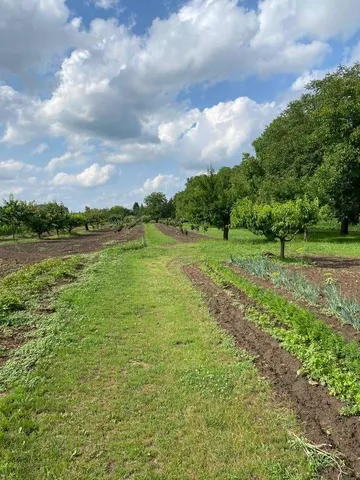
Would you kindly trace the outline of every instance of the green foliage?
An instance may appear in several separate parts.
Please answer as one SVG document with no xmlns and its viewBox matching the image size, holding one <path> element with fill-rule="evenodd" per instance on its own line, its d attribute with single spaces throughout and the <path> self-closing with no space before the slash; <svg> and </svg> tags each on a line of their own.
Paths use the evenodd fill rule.
<svg viewBox="0 0 360 480">
<path fill-rule="evenodd" d="M 13 195 L 9 195 L 9 199 L 3 199 L 3 205 L 0 211 L 0 224 L 8 226 L 14 239 L 17 233 L 21 227 L 25 222 L 28 215 L 28 208 L 27 203 L 19 199 L 15 199 Z"/>
<path fill-rule="evenodd" d="M 281 342 L 282 346 L 302 362 L 302 373 L 326 386 L 331 394 L 347 404 L 342 413 L 356 414 L 360 412 L 360 348 L 356 342 L 348 342 L 320 320 L 311 312 L 291 303 L 270 290 L 261 288 L 252 283 L 221 264 L 216 262 L 210 262 L 206 270 L 218 284 L 224 285 L 229 282 L 241 290 L 261 308 L 252 307 L 246 311 L 246 317 Z"/>
<path fill-rule="evenodd" d="M 291 242 L 298 232 L 311 225 L 315 224 L 317 220 L 319 207 L 317 199 L 312 201 L 306 198 L 299 198 L 294 201 L 288 201 L 284 203 L 274 202 L 267 204 L 254 203 L 248 199 L 244 199 L 237 202 L 232 211 L 231 216 L 231 222 L 233 227 L 243 227 L 248 229 L 254 233 L 263 235 L 270 240 L 279 239 L 281 243 L 281 251 L 280 256 L 283 260 L 284 254 L 285 242 Z"/>
<path fill-rule="evenodd" d="M 54 259 L 46 260 L 38 264 L 23 268 L 5 277 L 0 283 L 0 323 L 7 323 L 9 312 L 11 312 L 24 309 L 29 301 L 36 295 L 46 290 L 62 279 L 70 279 L 74 277 L 76 272 L 83 266 L 85 261 L 83 257 L 79 256 L 73 256 L 65 259 Z"/>
<path fill-rule="evenodd" d="M 150 216 L 152 220 L 158 222 L 160 218 L 163 218 L 167 216 L 168 203 L 165 194 L 160 192 L 154 192 L 149 195 L 145 197 L 144 201 L 146 214 Z"/>
<path fill-rule="evenodd" d="M 319 286 L 314 284 L 306 279 L 304 276 L 285 267 L 284 266 L 265 257 L 250 257 L 242 258 L 236 257 L 231 257 L 231 262 L 235 265 L 254 275 L 264 279 L 269 280 L 277 286 L 285 289 L 293 293 L 295 297 L 305 300 L 311 304 L 317 304 L 319 301 L 321 291 Z"/>
<path fill-rule="evenodd" d="M 93 229 L 98 229 L 106 223 L 107 219 L 107 215 L 105 211 L 101 209 L 86 207 L 85 208 L 84 218 L 85 220 L 85 224 L 86 228 L 89 224 Z"/>
<path fill-rule="evenodd" d="M 356 300 L 344 297 L 336 285 L 332 283 L 327 283 L 324 288 L 324 296 L 327 303 L 327 306 L 331 313 L 337 316 L 343 323 L 352 325 L 355 329 L 360 330 L 360 306 Z"/>
</svg>

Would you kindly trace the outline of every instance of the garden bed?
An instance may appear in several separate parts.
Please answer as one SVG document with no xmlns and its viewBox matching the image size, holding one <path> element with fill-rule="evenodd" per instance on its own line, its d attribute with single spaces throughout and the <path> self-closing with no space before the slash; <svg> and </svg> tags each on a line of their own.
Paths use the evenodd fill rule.
<svg viewBox="0 0 360 480">
<path fill-rule="evenodd" d="M 156 226 L 160 232 L 174 239 L 179 242 L 194 242 L 202 240 L 209 240 L 209 237 L 189 230 L 187 234 L 181 232 L 180 229 L 172 226 L 159 223 L 157 223 Z"/>
<path fill-rule="evenodd" d="M 250 299 L 242 292 L 233 286 L 228 286 L 227 291 L 215 284 L 209 277 L 196 267 L 188 266 L 184 270 L 196 288 L 202 292 L 210 311 L 221 326 L 227 330 L 234 338 L 238 347 L 246 350 L 255 356 L 255 362 L 262 375 L 269 379 L 282 400 L 291 405 L 300 421 L 304 423 L 307 437 L 315 443 L 331 445 L 330 450 L 338 450 L 344 455 L 349 466 L 355 471 L 359 473 L 360 469 L 359 453 L 360 449 L 360 423 L 358 417 L 345 417 L 340 415 L 339 410 L 343 404 L 329 394 L 327 389 L 316 382 L 311 382 L 299 373 L 302 364 L 288 352 L 284 350 L 276 340 L 245 318 L 244 310 L 255 305 L 254 301 Z M 329 478 L 336 478 L 338 473 L 334 472 Z M 357 478 L 354 473 L 347 478 Z"/>
</svg>

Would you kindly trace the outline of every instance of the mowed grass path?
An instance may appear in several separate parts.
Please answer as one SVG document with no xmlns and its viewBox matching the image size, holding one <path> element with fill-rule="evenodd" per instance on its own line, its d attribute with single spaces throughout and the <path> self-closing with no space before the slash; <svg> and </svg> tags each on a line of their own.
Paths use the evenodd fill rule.
<svg viewBox="0 0 360 480">
<path fill-rule="evenodd" d="M 196 247 L 180 245 L 166 247 L 158 245 L 170 241 L 151 226 L 147 229 L 149 248 L 123 252 L 118 247 L 104 252 L 85 280 L 64 290 L 57 302 L 57 310 L 68 318 L 66 342 L 50 362 L 43 362 L 34 370 L 34 384 L 25 390 L 19 389 L 1 400 L 1 478 L 30 480 L 41 479 L 145 479 L 248 480 L 252 478 L 281 480 L 310 478 L 311 466 L 300 451 L 290 445 L 288 431 L 299 432 L 291 413 L 276 405 L 269 388 L 259 377 L 250 360 L 241 355 L 209 316 L 200 297 L 181 273 L 178 258 L 188 248 L 192 256 Z"/>
</svg>

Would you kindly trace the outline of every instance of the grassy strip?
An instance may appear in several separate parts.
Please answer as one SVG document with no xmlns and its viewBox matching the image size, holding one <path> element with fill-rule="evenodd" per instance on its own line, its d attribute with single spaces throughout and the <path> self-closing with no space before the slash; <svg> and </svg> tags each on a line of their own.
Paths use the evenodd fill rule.
<svg viewBox="0 0 360 480">
<path fill-rule="evenodd" d="M 5 324 L 9 322 L 9 313 L 20 310 L 24 310 L 29 302 L 36 296 L 50 288 L 60 280 L 71 279 L 76 277 L 77 272 L 85 263 L 84 256 L 71 256 L 73 257 L 46 260 L 40 263 L 31 266 L 25 267 L 5 277 L 0 283 L 0 323 Z"/>
<path fill-rule="evenodd" d="M 158 230 L 154 224 L 148 223 L 149 224 L 145 224 L 145 238 L 149 245 L 156 245 L 173 244 L 177 243 L 176 240 L 169 236 L 164 234 Z"/>
<path fill-rule="evenodd" d="M 347 404 L 343 410 L 343 414 L 360 414 L 360 350 L 356 342 L 347 342 L 342 336 L 335 333 L 332 328 L 325 324 L 312 313 L 293 304 L 268 289 L 264 289 L 255 285 L 229 268 L 217 262 L 210 262 L 207 267 L 207 271 L 217 283 L 222 285 L 229 282 L 241 290 L 250 298 L 266 309 L 267 313 L 260 313 L 253 309 L 249 312 L 249 319 L 256 322 L 265 330 L 280 341 L 285 348 L 302 362 L 302 370 L 309 378 L 318 381 L 329 389 L 329 393 Z"/>
<path fill-rule="evenodd" d="M 269 386 L 260 379 L 250 359 L 239 353 L 230 340 L 209 316 L 198 294 L 174 266 L 169 271 L 168 264 L 174 257 L 170 249 L 152 248 L 123 252 L 116 248 L 102 253 L 100 261 L 91 267 L 91 273 L 81 283 L 66 288 L 57 302 L 58 321 L 64 323 L 61 329 L 62 341 L 52 359 L 43 359 L 32 373 L 26 389 L 21 385 L 12 395 L 0 401 L 0 420 L 3 432 L 0 438 L 0 477 L 19 479 L 105 479 L 134 478 L 150 480 L 196 478 L 200 480 L 266 478 L 274 480 L 303 480 L 312 478 L 319 463 L 317 459 L 307 460 L 300 446 L 290 444 L 288 431 L 297 431 L 294 417 L 274 404 Z"/>
</svg>

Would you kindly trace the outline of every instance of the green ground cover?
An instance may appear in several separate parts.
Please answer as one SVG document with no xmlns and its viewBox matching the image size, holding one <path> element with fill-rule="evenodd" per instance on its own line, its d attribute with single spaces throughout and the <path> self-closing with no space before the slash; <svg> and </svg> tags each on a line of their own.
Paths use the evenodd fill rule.
<svg viewBox="0 0 360 480">
<path fill-rule="evenodd" d="M 218 247 L 218 242 L 202 242 L 198 244 L 176 244 L 168 248 L 162 245 L 170 243 L 169 238 L 159 233 L 153 225 L 147 225 L 147 248 L 138 242 L 129 248 L 116 247 L 102 252 L 98 261 L 90 265 L 78 283 L 64 288 L 56 300 L 54 317 L 57 321 L 57 342 L 49 356 L 42 359 L 26 378 L 26 382 L 18 382 L 12 392 L 0 400 L 0 476 L 7 479 L 100 479 L 104 478 L 161 479 L 202 479 L 247 480 L 251 478 L 279 480 L 312 478 L 317 461 L 306 458 L 300 446 L 291 442 L 290 431 L 300 433 L 292 413 L 276 405 L 269 387 L 259 376 L 248 356 L 236 350 L 231 340 L 221 331 L 210 317 L 200 297 L 180 271 L 180 262 L 204 258 L 213 250 L 216 256 L 225 256 L 230 245 Z"/>
</svg>

